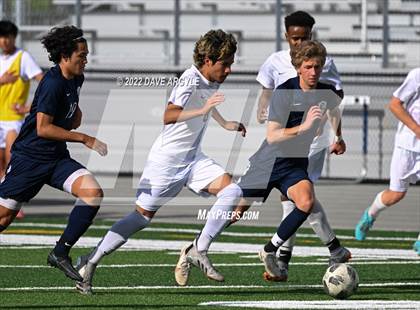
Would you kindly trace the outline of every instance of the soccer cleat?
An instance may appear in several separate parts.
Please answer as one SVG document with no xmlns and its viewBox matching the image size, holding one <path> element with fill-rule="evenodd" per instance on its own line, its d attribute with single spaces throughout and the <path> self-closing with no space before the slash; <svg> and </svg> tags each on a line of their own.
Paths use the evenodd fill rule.
<svg viewBox="0 0 420 310">
<path fill-rule="evenodd" d="M 355 238 L 360 241 L 364 240 L 371 227 L 372 227 L 375 220 L 373 217 L 368 214 L 368 209 L 366 209 L 363 214 L 361 218 L 356 226 L 355 231 Z"/>
<path fill-rule="evenodd" d="M 83 281 L 83 279 L 77 271 L 72 265 L 71 258 L 68 256 L 62 257 L 56 256 L 54 252 L 52 251 L 48 254 L 47 263 L 48 264 L 53 267 L 60 269 L 66 276 L 73 280 L 78 281 Z"/>
<path fill-rule="evenodd" d="M 178 285 L 183 286 L 187 285 L 190 271 L 191 267 L 191 265 L 187 260 L 187 252 L 192 248 L 193 244 L 185 244 L 181 250 L 180 254 L 179 259 L 175 268 L 174 275 L 175 273 L 175 279 Z"/>
<path fill-rule="evenodd" d="M 281 276 L 279 277 L 271 277 L 268 272 L 264 271 L 263 276 L 264 280 L 268 281 L 281 282 L 286 282 L 288 278 L 288 263 L 278 260 L 277 263 L 278 266 L 280 271 Z"/>
<path fill-rule="evenodd" d="M 329 259 L 329 266 L 334 265 L 332 264 L 344 263 L 348 262 L 351 258 L 351 253 L 348 249 L 344 247 L 340 247 L 340 248 L 332 252 Z"/>
<path fill-rule="evenodd" d="M 93 293 L 92 286 L 93 278 L 96 268 L 97 265 L 89 262 L 88 260 L 90 255 L 88 254 L 89 255 L 80 256 L 77 260 L 76 264 L 76 268 L 81 276 L 83 277 L 83 281 L 76 281 L 76 288 L 81 294 L 88 295 L 92 295 Z"/>
<path fill-rule="evenodd" d="M 187 262 L 197 267 L 204 272 L 204 273 L 208 278 L 219 282 L 223 282 L 224 280 L 224 276 L 215 269 L 207 255 L 207 251 L 200 251 L 202 252 L 197 251 L 196 246 L 194 243 L 193 245 L 186 255 Z"/>
<path fill-rule="evenodd" d="M 418 240 L 414 243 L 413 247 L 415 251 L 416 251 L 419 256 L 420 254 L 420 240 Z"/>
<path fill-rule="evenodd" d="M 260 259 L 263 263 L 265 268 L 265 272 L 263 276 L 265 280 L 278 282 L 279 281 L 285 281 L 284 277 L 284 273 L 281 270 L 277 263 L 277 258 L 275 254 L 275 252 L 266 252 L 263 248 L 259 253 L 259 257 Z"/>
<path fill-rule="evenodd" d="M 16 216 L 16 219 L 24 219 L 25 215 L 23 211 L 23 209 L 20 209 Z"/>
</svg>

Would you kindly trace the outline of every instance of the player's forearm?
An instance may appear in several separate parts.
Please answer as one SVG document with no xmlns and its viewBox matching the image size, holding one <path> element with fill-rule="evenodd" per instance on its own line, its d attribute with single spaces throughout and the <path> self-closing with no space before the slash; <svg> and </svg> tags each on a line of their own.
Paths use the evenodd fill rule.
<svg viewBox="0 0 420 310">
<path fill-rule="evenodd" d="M 211 111 L 213 119 L 217 121 L 216 122 L 223 128 L 226 128 L 226 124 L 227 122 L 222 116 L 216 109 L 217 108 L 213 108 L 212 113 Z"/>
<path fill-rule="evenodd" d="M 300 125 L 290 128 L 282 128 L 269 130 L 268 129 L 266 138 L 268 144 L 274 144 L 286 141 L 295 138 L 298 134 L 303 132 L 304 131 L 303 127 Z"/>
<path fill-rule="evenodd" d="M 402 102 L 398 101 L 398 99 L 394 98 L 391 101 L 389 108 L 391 112 L 395 115 L 395 117 L 411 130 L 414 132 L 418 131 L 418 126 L 419 128 L 420 124 L 418 123 L 410 116 L 402 105 Z"/>
<path fill-rule="evenodd" d="M 340 110 L 337 108 L 336 109 L 330 110 L 329 109 L 327 114 L 331 125 L 337 137 L 342 135 L 341 116 Z"/>
<path fill-rule="evenodd" d="M 37 135 L 42 138 L 51 140 L 69 142 L 74 142 L 85 143 L 87 136 L 87 135 L 82 133 L 73 131 L 69 131 L 63 128 L 56 126 L 52 124 L 50 124 L 43 126 L 39 126 L 37 129 Z"/>
<path fill-rule="evenodd" d="M 181 110 L 183 111 L 177 110 L 169 110 L 165 111 L 164 118 L 164 123 L 165 125 L 186 121 L 193 118 L 197 117 L 202 116 L 206 113 L 201 109 L 193 109 L 187 111 Z"/>
</svg>

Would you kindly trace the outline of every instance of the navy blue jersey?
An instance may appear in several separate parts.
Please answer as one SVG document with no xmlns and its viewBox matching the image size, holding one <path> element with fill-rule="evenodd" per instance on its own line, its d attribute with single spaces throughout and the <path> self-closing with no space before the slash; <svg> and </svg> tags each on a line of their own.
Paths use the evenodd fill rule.
<svg viewBox="0 0 420 310">
<path fill-rule="evenodd" d="M 42 138 L 37 135 L 36 122 L 36 116 L 39 111 L 53 117 L 53 124 L 67 130 L 71 130 L 74 114 L 78 106 L 80 90 L 84 80 L 83 75 L 75 77 L 69 80 L 62 75 L 61 68 L 57 65 L 49 70 L 41 81 L 35 93 L 29 116 L 27 116 L 19 134 L 12 148 L 12 153 L 16 155 L 23 155 L 38 161 L 48 161 L 60 159 L 68 154 L 66 142 L 47 139 Z"/>
<path fill-rule="evenodd" d="M 327 109 L 331 110 L 337 107 L 341 100 L 336 90 L 333 86 L 319 82 L 314 90 L 303 91 L 299 84 L 299 76 L 288 80 L 284 83 L 280 85 L 274 90 L 269 109 L 268 121 L 278 122 L 282 128 L 292 128 L 301 125 L 305 120 L 308 111 L 312 106 L 318 105 L 324 114 Z M 313 126 L 310 131 L 303 132 L 292 138 L 275 144 L 269 145 L 265 139 L 257 152 L 249 159 L 255 163 L 259 162 L 259 166 L 267 166 L 267 171 L 271 171 L 276 158 L 304 158 L 308 155 L 311 143 L 318 133 L 319 126 Z"/>
</svg>

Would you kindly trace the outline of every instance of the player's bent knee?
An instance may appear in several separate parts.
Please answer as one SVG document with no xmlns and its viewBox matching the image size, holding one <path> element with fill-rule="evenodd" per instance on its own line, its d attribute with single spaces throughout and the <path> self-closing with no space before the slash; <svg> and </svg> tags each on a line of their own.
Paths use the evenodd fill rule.
<svg viewBox="0 0 420 310">
<path fill-rule="evenodd" d="M 396 192 L 392 191 L 391 200 L 391 205 L 395 204 L 402 200 L 405 197 L 406 193 L 407 192 Z"/>
<path fill-rule="evenodd" d="M 308 213 L 310 213 L 313 207 L 314 203 L 314 199 L 308 198 L 306 199 L 301 199 L 300 201 L 296 202 L 296 207 L 302 211 Z"/>
</svg>

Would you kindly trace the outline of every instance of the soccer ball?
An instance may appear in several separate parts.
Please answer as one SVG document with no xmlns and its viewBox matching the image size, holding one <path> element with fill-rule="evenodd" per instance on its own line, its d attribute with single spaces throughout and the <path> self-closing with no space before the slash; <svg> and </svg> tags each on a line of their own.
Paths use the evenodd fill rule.
<svg viewBox="0 0 420 310">
<path fill-rule="evenodd" d="M 359 282 L 359 278 L 357 273 L 355 269 L 349 265 L 342 263 L 338 264 L 334 264 L 327 269 L 323 278 L 323 284 L 325 292 L 329 295 L 336 299 L 345 299 L 352 295 L 356 291 L 358 287 Z"/>
</svg>

